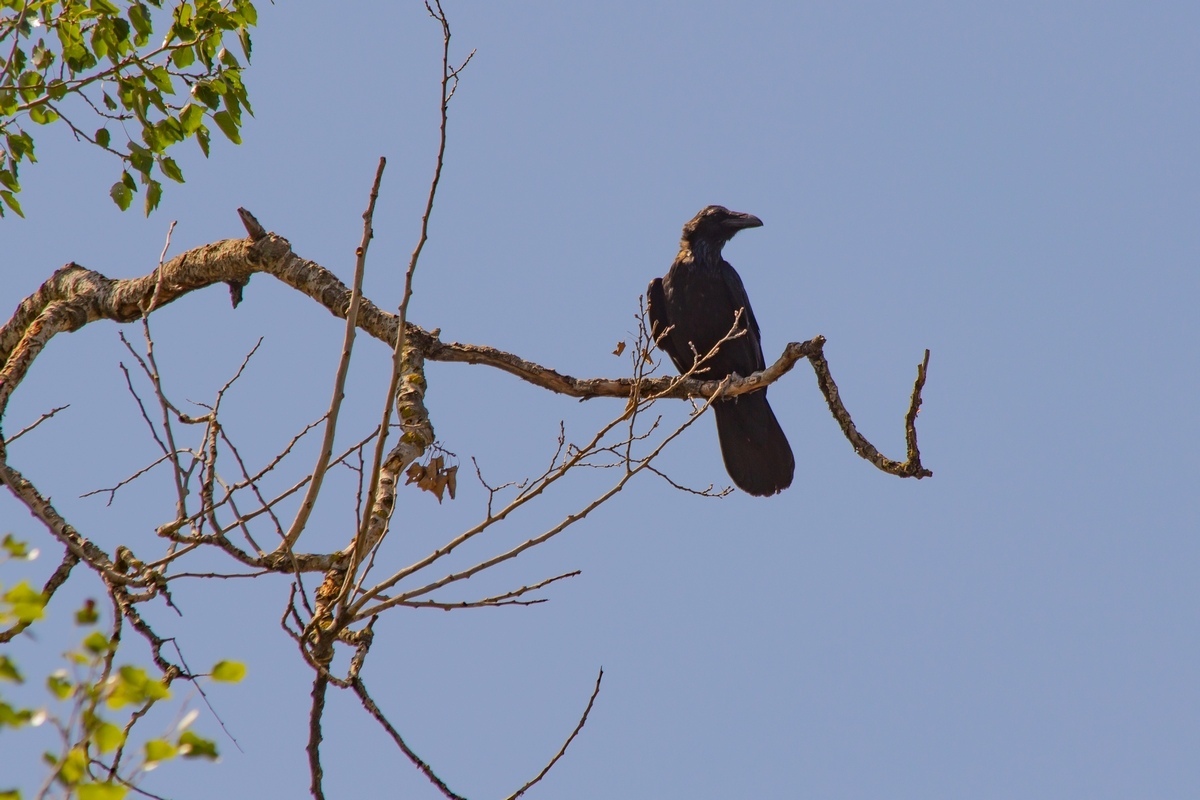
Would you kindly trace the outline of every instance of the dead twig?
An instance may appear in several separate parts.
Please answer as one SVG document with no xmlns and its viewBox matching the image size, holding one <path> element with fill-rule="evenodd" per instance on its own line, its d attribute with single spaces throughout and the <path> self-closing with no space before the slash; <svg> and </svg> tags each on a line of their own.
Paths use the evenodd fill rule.
<svg viewBox="0 0 1200 800">
<path fill-rule="evenodd" d="M 365 273 L 366 257 L 370 242 L 374 235 L 373 226 L 373 217 L 386 160 L 381 156 L 369 195 L 367 208 L 363 215 L 363 232 L 361 241 L 355 252 L 356 260 L 353 286 L 346 321 L 342 352 L 336 369 L 333 392 L 329 408 L 325 416 L 326 424 L 320 451 L 308 488 L 294 519 L 280 545 L 280 550 L 291 550 L 306 525 L 319 493 L 332 456 L 334 440 L 347 376 L 357 329 L 357 321 L 362 298 L 362 286 Z"/>
<path fill-rule="evenodd" d="M 6 446 L 11 444 L 35 429 L 44 422 L 64 410 L 70 407 L 69 404 L 59 407 L 53 408 L 51 411 L 43 413 L 37 420 L 22 429 L 12 436 L 3 441 Z"/>
<path fill-rule="evenodd" d="M 520 797 L 530 788 L 543 779 L 550 770 L 565 754 L 570 745 L 581 731 L 586 723 L 600 690 L 604 669 L 600 668 L 593 691 L 583 712 L 576 726 L 555 755 L 536 776 L 507 798 L 507 800 L 515 800 Z"/>
<path fill-rule="evenodd" d="M 430 766 L 415 753 L 378 707 L 370 696 L 361 678 L 355 677 L 351 682 L 351 686 L 365 709 L 384 729 L 404 754 L 444 796 L 453 800 L 467 800 L 451 790 L 447 785 L 433 770 Z"/>
</svg>

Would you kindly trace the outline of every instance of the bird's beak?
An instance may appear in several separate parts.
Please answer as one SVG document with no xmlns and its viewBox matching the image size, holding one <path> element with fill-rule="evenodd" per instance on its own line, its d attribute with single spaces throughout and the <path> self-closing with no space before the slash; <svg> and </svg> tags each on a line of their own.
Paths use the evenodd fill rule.
<svg viewBox="0 0 1200 800">
<path fill-rule="evenodd" d="M 724 222 L 725 226 L 734 230 L 739 230 L 749 228 L 761 227 L 763 223 L 759 217 L 746 213 L 735 213 Z"/>
</svg>

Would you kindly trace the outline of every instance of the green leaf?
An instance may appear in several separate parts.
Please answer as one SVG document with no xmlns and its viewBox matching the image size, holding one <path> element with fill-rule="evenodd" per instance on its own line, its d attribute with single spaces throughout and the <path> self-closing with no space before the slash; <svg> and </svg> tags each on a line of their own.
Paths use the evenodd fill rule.
<svg viewBox="0 0 1200 800">
<path fill-rule="evenodd" d="M 10 75 L 18 74 L 24 70 L 27 64 L 27 57 L 25 53 L 19 46 L 14 49 L 10 63 L 6 65 L 5 71 Z"/>
<path fill-rule="evenodd" d="M 20 205 L 11 191 L 4 190 L 0 190 L 0 197 L 5 205 L 9 207 L 14 213 L 23 218 L 24 215 Z M 2 209 L 0 209 L 0 215 L 2 215 Z"/>
<path fill-rule="evenodd" d="M 25 681 L 15 663 L 9 656 L 0 654 L 0 680 L 8 680 L 19 684 Z"/>
<path fill-rule="evenodd" d="M 132 199 L 132 190 L 122 181 L 118 181 L 111 186 L 109 195 L 122 211 L 127 210 L 131 203 Z"/>
<path fill-rule="evenodd" d="M 91 0 L 90 7 L 98 13 L 108 15 L 115 15 L 119 14 L 119 9 L 108 0 Z"/>
<path fill-rule="evenodd" d="M 0 680 L 8 680 L 17 683 L 23 683 L 24 679 L 16 665 L 9 656 L 0 654 Z"/>
<path fill-rule="evenodd" d="M 217 759 L 219 755 L 214 741 L 202 738 L 190 731 L 186 731 L 179 736 L 179 752 L 186 758 L 207 758 L 211 760 Z"/>
<path fill-rule="evenodd" d="M 109 51 L 108 42 L 105 36 L 105 28 L 101 25 L 97 25 L 94 30 L 91 38 L 92 52 L 99 58 L 103 58 L 108 55 Z"/>
<path fill-rule="evenodd" d="M 158 141 L 163 144 L 163 148 L 168 147 L 172 144 L 182 141 L 186 138 L 186 134 L 181 124 L 174 118 L 168 117 L 157 122 L 154 126 Z"/>
<path fill-rule="evenodd" d="M 208 159 L 210 151 L 210 136 L 207 127 L 202 125 L 196 132 L 196 136 L 197 142 L 204 156 Z"/>
<path fill-rule="evenodd" d="M 91 736 L 96 745 L 102 753 L 112 752 L 125 742 L 126 736 L 123 730 L 112 723 L 102 722 L 95 730 Z"/>
<path fill-rule="evenodd" d="M 141 3 L 135 3 L 128 8 L 128 15 L 139 40 L 144 38 L 146 40 L 135 42 L 140 46 L 146 43 L 149 35 L 153 30 L 148 9 Z"/>
<path fill-rule="evenodd" d="M 172 180 L 181 183 L 185 182 L 184 177 L 182 172 L 176 163 L 172 158 L 163 156 L 158 163 L 164 175 Z"/>
<path fill-rule="evenodd" d="M 130 23 L 119 17 L 113 17 L 111 23 L 114 37 L 116 41 L 118 52 L 124 53 L 131 50 L 128 40 L 131 32 L 131 28 Z"/>
<path fill-rule="evenodd" d="M 159 762 L 172 759 L 179 754 L 178 748 L 165 740 L 159 739 L 153 739 L 145 742 L 145 760 L 148 762 Z"/>
<path fill-rule="evenodd" d="M 6 533 L 0 545 L 8 554 L 10 558 L 23 559 L 28 555 L 28 546 L 26 542 L 17 539 L 10 533 Z M 0 183 L 13 190 L 18 190 L 19 186 L 13 173 L 6 171 L 0 171 Z"/>
<path fill-rule="evenodd" d="M 199 129 L 203 121 L 204 112 L 201 107 L 192 103 L 188 103 L 179 113 L 179 121 L 182 126 L 185 133 L 189 135 L 193 133 Z"/>
<path fill-rule="evenodd" d="M 113 100 L 107 92 L 103 92 L 103 102 L 107 110 L 113 111 L 117 109 L 118 107 L 117 103 Z"/>
<path fill-rule="evenodd" d="M 47 86 L 47 94 L 54 100 L 60 100 L 68 94 L 68 88 L 65 82 L 59 79 L 54 79 Z"/>
<path fill-rule="evenodd" d="M 21 97 L 26 101 L 32 101 L 37 99 L 41 94 L 44 87 L 44 81 L 41 75 L 35 72 L 27 71 L 19 76 L 17 83 Z"/>
<path fill-rule="evenodd" d="M 51 693 L 59 700 L 64 700 L 71 696 L 74 690 L 74 686 L 67 678 L 64 671 L 60 671 L 47 676 L 47 686 Z"/>
<path fill-rule="evenodd" d="M 211 677 L 216 681 L 236 683 L 242 681 L 245 677 L 247 673 L 247 669 L 244 663 L 235 661 L 222 660 L 216 663 L 212 669 Z"/>
<path fill-rule="evenodd" d="M 109 131 L 105 128 L 102 127 L 95 132 L 94 137 L 97 144 L 102 147 L 108 147 L 111 139 Z"/>
<path fill-rule="evenodd" d="M 128 145 L 129 153 L 129 162 L 134 169 L 144 174 L 149 173 L 153 165 L 153 155 L 152 151 L 130 142 Z M 148 130 L 153 137 L 153 128 L 147 128 L 143 130 L 144 137 Z"/>
<path fill-rule="evenodd" d="M 257 11 L 253 4 L 250 0 L 234 0 L 234 7 L 244 20 L 248 26 L 256 26 L 257 22 Z"/>
<path fill-rule="evenodd" d="M 73 785 L 79 782 L 85 774 L 87 763 L 87 754 L 80 746 L 71 749 L 61 763 L 58 776 L 66 784 Z"/>
<path fill-rule="evenodd" d="M 37 124 L 44 125 L 52 123 L 58 119 L 58 114 L 52 109 L 42 105 L 38 105 L 29 109 L 29 115 L 31 120 Z"/>
<path fill-rule="evenodd" d="M 17 709 L 6 703 L 0 700 L 0 729 L 6 726 L 16 728 L 29 723 L 32 717 L 32 711 L 28 709 Z"/>
<path fill-rule="evenodd" d="M 108 652 L 113 646 L 109 639 L 102 633 L 98 631 L 94 631 L 83 640 L 83 647 L 91 653 L 98 655 Z"/>
<path fill-rule="evenodd" d="M 162 193 L 162 185 L 159 181 L 151 179 L 148 184 L 147 190 L 145 198 L 144 212 L 147 217 L 157 208 L 160 202 Z"/>
<path fill-rule="evenodd" d="M 21 800 L 21 795 L 19 790 L 15 789 L 9 790 L 0 790 L 0 800 Z"/>
<path fill-rule="evenodd" d="M 123 800 L 127 795 L 128 789 L 120 784 L 110 783 L 100 783 L 80 784 L 76 789 L 79 800 Z"/>
<path fill-rule="evenodd" d="M 34 154 L 34 143 L 32 137 L 26 132 L 23 131 L 17 134 L 5 134 L 6 146 L 13 159 L 18 162 L 27 156 L 30 161 L 36 162 L 37 160 Z"/>
<path fill-rule="evenodd" d="M 228 111 L 220 111 L 213 115 L 213 120 L 229 140 L 235 144 L 241 144 L 241 139 L 237 123 Z"/>
<path fill-rule="evenodd" d="M 26 581 L 21 581 L 3 595 L 2 599 L 11 605 L 11 612 L 20 622 L 32 622 L 44 617 L 44 609 L 47 599 L 45 595 L 35 589 Z"/>
<path fill-rule="evenodd" d="M 147 76 L 153 84 L 163 92 L 170 94 L 174 94 L 174 88 L 169 74 L 165 68 L 161 66 L 156 66 L 147 72 Z"/>
<path fill-rule="evenodd" d="M 219 95 L 213 88 L 209 82 L 201 81 L 195 84 L 191 90 L 193 95 L 199 100 L 212 109 L 220 107 L 220 99 Z"/>
<path fill-rule="evenodd" d="M 47 48 L 43 41 L 38 41 L 34 46 L 32 50 L 32 62 L 35 67 L 40 70 L 44 70 L 48 68 L 52 65 L 55 58 L 54 52 Z"/>
<path fill-rule="evenodd" d="M 15 114 L 18 106 L 16 98 L 16 94 L 10 87 L 0 88 L 0 116 L 11 116 Z"/>
<path fill-rule="evenodd" d="M 99 619 L 99 615 L 96 609 L 96 604 L 95 600 L 89 598 L 85 602 L 83 607 L 76 611 L 75 616 L 75 622 L 79 625 L 88 625 L 95 624 Z"/>
<path fill-rule="evenodd" d="M 171 53 L 171 61 L 174 66 L 183 70 L 195 62 L 195 54 L 192 47 L 179 47 Z"/>
<path fill-rule="evenodd" d="M 248 64 L 251 60 L 252 44 L 250 34 L 246 28 L 243 28 L 238 31 L 239 42 Z"/>
<path fill-rule="evenodd" d="M 107 701 L 109 708 L 117 709 L 132 703 L 140 704 L 147 701 L 152 702 L 170 697 L 170 690 L 160 681 L 151 679 L 143 669 L 130 665 L 120 667 Z"/>
<path fill-rule="evenodd" d="M 165 149 L 165 143 L 161 140 L 155 127 L 147 124 L 142 127 L 142 138 L 149 150 L 144 152 L 154 153 Z M 148 172 L 149 168 L 144 156 L 139 155 L 130 156 L 132 164 L 138 171 L 144 173 Z M 140 164 L 134 159 L 142 159 Z M 148 160 L 152 163 L 152 157 Z"/>
</svg>

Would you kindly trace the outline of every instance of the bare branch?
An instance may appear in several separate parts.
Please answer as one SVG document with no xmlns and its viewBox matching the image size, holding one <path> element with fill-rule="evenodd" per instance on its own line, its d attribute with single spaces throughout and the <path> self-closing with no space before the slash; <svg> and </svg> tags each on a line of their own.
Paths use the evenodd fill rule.
<svg viewBox="0 0 1200 800">
<path fill-rule="evenodd" d="M 546 602 L 548 598 L 543 598 L 531 600 L 522 600 L 516 599 L 529 592 L 535 591 L 560 580 L 577 576 L 581 574 L 581 570 L 575 570 L 570 572 L 558 575 L 535 584 L 523 586 L 515 590 L 473 601 L 445 602 L 431 600 L 419 601 L 408 601 L 398 604 L 406 607 L 417 608 L 430 608 L 448 611 L 469 608 L 478 608 L 511 605 L 532 605 Z"/>
<path fill-rule="evenodd" d="M 886 458 L 858 432 L 848 412 L 843 404 L 823 353 L 819 351 L 808 356 L 816 375 L 819 386 L 835 419 L 854 448 L 855 452 L 884 472 L 900 477 L 913 477 L 918 478 L 931 477 L 934 473 L 922 466 L 916 440 L 915 421 L 921 402 L 921 391 L 924 387 L 930 352 L 926 349 L 923 361 L 918 367 L 918 373 L 906 418 L 907 461 L 897 462 Z"/>
<path fill-rule="evenodd" d="M 15 315 L 0 330 L 0 411 L 42 347 L 55 333 L 75 330 L 95 318 L 130 322 L 139 317 L 138 300 L 154 295 L 155 275 L 122 281 L 112 280 L 71 263 L 60 270 L 34 294 L 21 303 Z M 191 250 L 164 264 L 160 307 L 197 288 L 262 270 L 315 299 L 338 318 L 345 318 L 353 292 L 324 267 L 293 254 L 287 241 L 271 233 L 256 240 L 227 240 Z M 489 365 L 553 392 L 582 399 L 609 397 L 627 399 L 635 388 L 633 378 L 576 378 L 488 346 L 444 342 L 429 332 L 405 322 L 405 343 L 433 361 Z M 766 387 L 787 373 L 801 358 L 809 358 L 817 374 L 819 387 L 849 438 L 848 414 L 835 397 L 827 363 L 822 371 L 824 337 L 818 336 L 808 341 L 788 343 L 780 357 L 762 372 L 729 380 L 724 396 L 734 396 Z M 660 377 L 644 379 L 642 391 L 665 398 L 710 397 L 722 382 Z M 395 345 L 399 321 L 363 297 L 358 326 L 377 339 Z M 927 477 L 927 471 L 910 460 L 904 469 L 881 466 L 897 463 L 867 455 L 868 459 L 887 472 L 905 477 Z M 870 454 L 861 435 L 850 440 L 858 452 Z"/>
<path fill-rule="evenodd" d="M 536 776 L 507 798 L 507 800 L 515 800 L 523 795 L 526 791 L 545 777 L 553 766 L 561 759 L 573 741 L 581 731 L 586 723 L 600 690 L 603 676 L 603 669 L 601 668 L 598 674 L 595 686 L 577 725 L 556 754 Z"/>
<path fill-rule="evenodd" d="M 325 698 L 328 685 L 328 677 L 322 670 L 316 670 L 311 695 L 312 701 L 310 713 L 309 738 L 307 748 L 311 780 L 310 790 L 314 800 L 324 800 L 323 785 L 323 770 L 320 760 L 320 745 L 323 739 L 321 724 L 325 703 Z"/>
<path fill-rule="evenodd" d="M 436 775 L 430 766 L 419 757 L 408 745 L 371 698 L 361 678 L 356 677 L 351 681 L 351 685 L 366 710 L 385 730 L 404 754 L 441 792 L 444 796 L 453 800 L 467 800 L 452 791 L 441 778 Z"/>
<path fill-rule="evenodd" d="M 357 329 L 357 320 L 362 298 L 362 285 L 365 273 L 366 256 L 370 242 L 373 237 L 373 216 L 386 160 L 381 156 L 371 189 L 367 208 L 363 215 L 364 222 L 362 239 L 356 251 L 356 262 L 352 292 L 346 318 L 346 325 L 341 356 L 336 370 L 333 393 L 326 417 L 326 425 L 318 460 L 313 470 L 310 483 L 292 524 L 280 545 L 281 549 L 290 550 L 295 544 L 306 524 L 314 506 L 332 455 L 335 434 L 347 375 Z"/>
<path fill-rule="evenodd" d="M 44 413 L 35 421 L 4 441 L 5 445 L 10 445 L 17 440 L 60 412 L 70 407 L 69 404 L 63 406 L 54 408 L 50 411 Z"/>
<path fill-rule="evenodd" d="M 373 616 L 388 608 L 429 593 L 450 583 L 469 578 L 482 571 L 518 556 L 523 552 L 548 540 L 583 518 L 623 489 L 634 476 L 648 467 L 664 448 L 700 418 L 701 413 L 696 413 L 684 422 L 658 444 L 653 451 L 639 461 L 638 465 L 627 470 L 615 484 L 577 512 L 572 513 L 550 528 L 507 551 L 417 588 L 406 591 L 396 597 L 367 606 L 369 602 L 398 582 L 426 567 L 448 554 L 463 543 L 497 522 L 501 521 L 513 511 L 542 493 L 595 448 L 596 444 L 610 431 L 625 419 L 623 414 L 604 426 L 587 445 L 574 455 L 567 458 L 553 473 L 524 492 L 496 515 L 476 525 L 424 558 L 400 570 L 356 599 L 350 609 L 356 620 Z M 707 409 L 716 398 L 709 398 L 701 410 Z M 654 402 L 652 398 L 642 402 Z"/>
<path fill-rule="evenodd" d="M 114 486 L 107 488 L 97 489 L 81 494 L 80 497 L 85 498 L 106 493 L 109 495 L 106 505 L 111 506 L 117 491 L 153 469 L 160 464 L 180 454 L 181 453 L 167 453 L 158 458 L 150 464 L 140 469 L 128 477 L 120 481 Z M 183 450 L 184 453 L 192 451 L 189 450 Z"/>
</svg>

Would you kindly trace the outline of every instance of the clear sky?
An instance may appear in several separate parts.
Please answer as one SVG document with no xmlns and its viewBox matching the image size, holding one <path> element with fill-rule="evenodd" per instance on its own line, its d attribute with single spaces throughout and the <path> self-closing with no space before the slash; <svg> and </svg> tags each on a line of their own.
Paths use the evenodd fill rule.
<svg viewBox="0 0 1200 800">
<path fill-rule="evenodd" d="M 647 478 L 561 537 L 461 594 L 467 598 L 581 568 L 540 606 L 443 613 L 402 609 L 381 620 L 365 678 L 407 739 L 459 793 L 501 797 L 533 775 L 575 724 L 601 665 L 605 684 L 587 727 L 536 797 L 1185 798 L 1200 796 L 1200 505 L 1197 501 L 1200 371 L 1200 7 L 1193 3 L 448 3 L 458 55 L 478 49 L 453 104 L 448 163 L 410 318 L 452 340 L 494 345 L 576 376 L 629 374 L 611 350 L 633 327 L 639 293 L 672 262 L 682 222 L 711 202 L 763 218 L 726 248 L 752 299 L 769 361 L 789 342 L 821 334 L 843 397 L 864 434 L 891 457 L 903 457 L 902 417 L 922 350 L 933 351 L 918 432 L 930 481 L 897 480 L 853 455 L 803 363 L 769 393 L 798 458 L 795 485 L 777 498 L 699 499 Z M 151 219 L 117 211 L 106 198 L 116 167 L 52 128 L 39 141 L 40 164 L 22 169 L 24 219 L 0 220 L 0 305 L 6 313 L 68 260 L 122 278 L 150 272 L 171 220 L 178 220 L 171 252 L 243 234 L 234 209 L 245 205 L 297 250 L 348 279 L 376 158 L 388 156 L 366 291 L 381 307 L 395 308 L 434 157 L 440 35 L 418 3 L 260 3 L 243 147 L 218 140 L 207 163 L 189 143 L 179 160 L 189 183 L 172 187 Z M 164 765 L 145 787 L 181 798 L 304 795 L 309 672 L 278 625 L 287 585 L 280 580 L 186 585 L 174 591 L 184 616 L 150 612 L 194 665 L 229 656 L 250 663 L 245 684 L 215 688 L 210 698 L 245 753 L 223 739 L 221 765 Z M 45 488 L 72 522 L 106 548 L 147 533 L 174 513 L 164 473 L 105 504 L 78 494 L 117 482 L 154 457 L 123 383 L 116 325 L 98 324 L 54 340 L 14 399 L 4 423 L 11 433 L 53 405 L 72 407 L 11 449 L 12 462 Z M 343 326 L 325 311 L 264 275 L 255 278 L 236 312 L 222 286 L 189 297 L 153 317 L 167 376 L 180 398 L 208 401 L 260 335 L 265 344 L 228 401 L 231 434 L 262 459 L 325 409 Z M 559 419 L 579 437 L 618 406 L 552 396 L 483 366 L 430 364 L 428 402 L 439 437 L 465 464 L 460 499 L 444 505 L 408 489 L 382 557 L 402 565 L 479 517 L 485 496 L 468 475 L 473 455 L 495 483 L 539 472 L 553 450 Z M 332 696 L 325 736 L 329 796 L 437 796 L 348 695 Z M 345 437 L 374 426 L 386 380 L 387 349 L 361 338 Z M 701 420 L 664 457 L 672 476 L 693 485 L 726 482 L 711 421 Z M 46 555 L 32 567 L 0 565 L 0 581 L 44 577 L 56 555 L 21 507 L 0 497 L 0 527 L 39 543 Z M 494 534 L 497 545 L 521 541 L 608 479 L 600 474 Z M 341 547 L 350 510 L 332 494 L 319 508 L 309 549 Z M 70 644 L 48 632 L 13 649 L 30 673 Z M 6 758 L 1 782 L 32 786 L 42 770 Z M 98 592 L 84 581 L 50 611 L 66 621 L 74 598 Z M 46 743 L 5 731 L 3 745 L 38 753 Z"/>
</svg>

